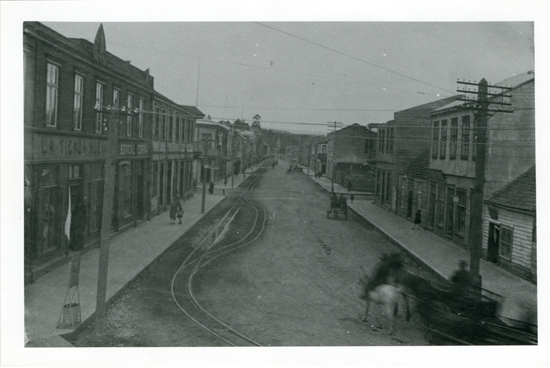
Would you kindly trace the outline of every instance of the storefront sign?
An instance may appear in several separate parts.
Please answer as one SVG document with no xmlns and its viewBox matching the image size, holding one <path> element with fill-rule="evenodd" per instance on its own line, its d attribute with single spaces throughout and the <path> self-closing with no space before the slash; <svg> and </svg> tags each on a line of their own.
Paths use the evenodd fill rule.
<svg viewBox="0 0 550 368">
<path fill-rule="evenodd" d="M 102 156 L 107 154 L 107 142 L 103 140 L 99 141 L 94 139 L 80 138 L 54 137 L 40 137 L 33 142 L 39 145 L 33 152 L 39 153 L 38 158 L 58 159 L 65 158 L 76 158 L 94 156 Z"/>
<path fill-rule="evenodd" d="M 121 143 L 120 145 L 120 149 L 119 151 L 120 155 L 135 155 L 135 148 L 134 144 L 125 143 Z"/>
</svg>

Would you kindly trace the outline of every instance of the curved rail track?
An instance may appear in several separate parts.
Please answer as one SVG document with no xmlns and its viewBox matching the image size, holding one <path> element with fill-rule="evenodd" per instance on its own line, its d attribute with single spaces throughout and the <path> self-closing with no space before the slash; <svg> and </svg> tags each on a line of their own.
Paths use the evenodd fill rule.
<svg viewBox="0 0 550 368">
<path fill-rule="evenodd" d="M 199 243 L 183 262 L 172 278 L 171 285 L 171 291 L 172 297 L 180 310 L 202 329 L 230 346 L 261 346 L 261 344 L 246 336 L 213 315 L 200 305 L 193 293 L 193 279 L 201 269 L 219 257 L 255 242 L 263 233 L 267 214 L 264 208 L 253 203 L 248 198 L 257 185 L 264 169 L 260 167 L 252 181 L 218 223 Z M 255 211 L 254 221 L 248 232 L 237 240 L 224 245 L 223 238 L 233 220 L 244 206 L 251 208 Z M 186 298 L 177 297 L 175 290 L 176 279 L 179 284 L 184 284 Z"/>
</svg>

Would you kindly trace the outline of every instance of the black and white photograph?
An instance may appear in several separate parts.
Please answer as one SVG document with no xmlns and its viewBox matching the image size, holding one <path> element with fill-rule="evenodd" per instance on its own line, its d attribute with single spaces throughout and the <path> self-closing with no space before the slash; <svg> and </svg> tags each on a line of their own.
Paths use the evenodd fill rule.
<svg viewBox="0 0 550 368">
<path fill-rule="evenodd" d="M 544 353 L 547 295 L 546 250 L 537 248 L 537 234 L 545 238 L 545 198 L 539 197 L 547 172 L 543 139 L 545 117 L 536 114 L 536 106 L 545 109 L 542 80 L 535 98 L 535 59 L 547 52 L 538 39 L 541 7 L 535 0 L 519 4 L 468 1 L 435 9 L 436 1 L 385 4 L 379 12 L 363 3 L 292 3 L 210 2 L 186 6 L 186 2 L 28 2 L 2 2 L 2 107 L 2 159 L 2 306 L 4 365 L 168 365 L 313 366 L 500 365 L 529 366 L 550 364 Z"/>
</svg>

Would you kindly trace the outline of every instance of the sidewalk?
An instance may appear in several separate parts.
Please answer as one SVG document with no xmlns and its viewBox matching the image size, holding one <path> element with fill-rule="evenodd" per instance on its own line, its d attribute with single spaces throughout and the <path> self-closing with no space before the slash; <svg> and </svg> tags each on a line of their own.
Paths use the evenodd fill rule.
<svg viewBox="0 0 550 368">
<path fill-rule="evenodd" d="M 111 298 L 204 216 L 201 212 L 201 190 L 182 204 L 184 211 L 183 224 L 171 225 L 168 212 L 163 213 L 140 225 L 114 237 L 110 243 L 107 289 L 107 301 Z M 26 346 L 43 347 L 66 347 L 71 345 L 59 335 L 71 332 L 71 329 L 58 329 L 57 324 L 62 308 L 69 282 L 70 265 L 68 263 L 37 279 L 34 283 L 25 286 L 25 328 L 29 342 Z M 79 281 L 80 302 L 82 323 L 95 312 L 99 257 L 99 247 L 82 254 Z M 224 187 L 223 182 L 214 183 L 218 189 L 212 196 L 207 192 L 205 198 L 205 215 L 224 198 L 220 189 Z M 234 177 L 234 189 L 244 181 L 242 175 Z M 231 192 L 231 178 L 229 178 L 226 193 Z M 250 175 L 247 171 L 246 178 Z"/>
<path fill-rule="evenodd" d="M 358 214 L 375 226 L 389 238 L 442 277 L 448 280 L 457 267 L 459 260 L 466 260 L 469 264 L 470 256 L 468 251 L 428 231 L 422 230 L 412 230 L 412 222 L 404 218 L 394 214 L 372 203 L 372 197 L 356 196 L 353 204 L 348 202 L 348 206 Z M 504 298 L 500 314 L 505 317 L 521 320 L 526 308 L 537 313 L 537 286 L 500 268 L 496 265 L 481 259 L 480 264 L 480 272 L 482 279 L 482 288 L 500 295 Z M 310 178 L 330 192 L 331 188 L 331 180 L 325 177 L 318 179 Z M 347 193 L 347 189 L 334 182 L 334 191 L 338 193 Z"/>
</svg>

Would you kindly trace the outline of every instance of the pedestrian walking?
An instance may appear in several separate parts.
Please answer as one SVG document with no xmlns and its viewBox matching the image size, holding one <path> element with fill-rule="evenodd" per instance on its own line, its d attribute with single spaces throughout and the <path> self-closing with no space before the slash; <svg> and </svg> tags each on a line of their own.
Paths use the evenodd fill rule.
<svg viewBox="0 0 550 368">
<path fill-rule="evenodd" d="M 351 194 L 350 199 L 351 203 L 353 203 L 354 199 L 355 198 L 353 194 Z"/>
<path fill-rule="evenodd" d="M 169 215 L 171 220 L 171 224 L 175 224 L 176 217 L 177 213 L 178 205 L 175 200 L 171 205 L 170 207 L 170 211 Z"/>
<path fill-rule="evenodd" d="M 209 192 L 212 196 L 214 189 L 214 184 L 211 180 L 209 188 Z"/>
<path fill-rule="evenodd" d="M 418 229 L 422 229 L 420 227 L 420 225 L 422 222 L 421 218 L 422 216 L 421 210 L 419 209 L 418 209 L 415 215 L 414 221 L 414 225 L 412 229 L 416 229 L 418 226 Z"/>
<path fill-rule="evenodd" d="M 181 205 L 182 204 L 178 202 L 177 215 L 178 220 L 179 218 L 179 224 L 182 224 L 182 218 L 184 213 L 183 209 Z"/>
<path fill-rule="evenodd" d="M 347 190 L 348 188 L 348 193 L 350 193 L 352 186 L 351 180 L 350 182 L 348 179 Z"/>
<path fill-rule="evenodd" d="M 227 186 L 227 175 L 224 180 L 224 186 Z"/>
</svg>

